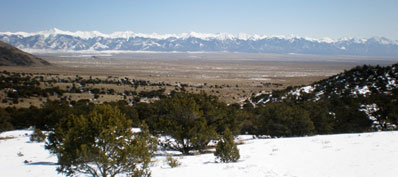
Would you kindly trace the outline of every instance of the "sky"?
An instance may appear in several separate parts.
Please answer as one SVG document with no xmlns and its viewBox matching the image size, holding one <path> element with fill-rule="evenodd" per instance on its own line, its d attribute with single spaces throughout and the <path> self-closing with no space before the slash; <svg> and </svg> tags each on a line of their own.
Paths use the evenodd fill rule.
<svg viewBox="0 0 398 177">
<path fill-rule="evenodd" d="M 303 37 L 323 38 L 328 37 L 336 39 L 346 37 L 366 38 L 375 37 L 385 37 L 398 41 L 398 0 L 195 0 L 96 0 L 0 0 L 0 32 L 14 32 L 18 31 L 33 32 L 57 28 L 70 31 L 99 31 L 103 33 L 110 33 L 118 31 L 131 31 L 139 33 L 157 33 L 161 34 L 170 33 L 188 33 L 193 31 L 203 33 L 230 33 L 236 35 L 240 33 L 267 35 L 295 35 Z"/>
</svg>

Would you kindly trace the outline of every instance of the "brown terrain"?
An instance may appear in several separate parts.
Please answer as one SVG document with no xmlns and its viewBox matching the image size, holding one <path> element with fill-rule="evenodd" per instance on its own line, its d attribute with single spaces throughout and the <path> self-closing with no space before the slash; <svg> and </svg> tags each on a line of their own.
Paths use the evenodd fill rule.
<svg viewBox="0 0 398 177">
<path fill-rule="evenodd" d="M 0 66 L 35 66 L 50 65 L 48 62 L 42 59 L 31 54 L 25 52 L 15 47 L 1 41 L 0 42 Z"/>
<path fill-rule="evenodd" d="M 123 78 L 147 80 L 153 83 L 162 82 L 172 85 L 161 87 L 166 89 L 166 93 L 177 88 L 182 84 L 187 85 L 186 91 L 197 93 L 203 91 L 209 94 L 219 96 L 221 100 L 230 103 L 240 102 L 255 94 L 277 90 L 292 86 L 306 85 L 325 78 L 351 68 L 357 65 L 370 64 L 379 64 L 384 65 L 396 62 L 393 58 L 352 57 L 346 56 L 339 56 L 335 57 L 327 56 L 297 55 L 265 54 L 219 53 L 130 53 L 128 54 L 98 54 L 94 55 L 86 54 L 82 55 L 72 54 L 41 55 L 41 57 L 50 62 L 51 66 L 22 67 L 18 66 L 1 66 L 0 70 L 6 70 L 10 72 L 29 73 L 36 75 L 46 75 L 52 78 L 69 78 L 79 76 L 85 78 L 93 77 L 103 80 L 107 78 L 119 79 Z M 90 86 L 94 88 L 111 88 L 120 93 L 126 90 L 144 91 L 155 90 L 162 88 L 157 86 L 149 86 L 134 88 L 122 85 L 98 84 Z M 123 100 L 123 96 L 102 95 L 96 102 Z M 65 94 L 73 100 L 84 99 L 93 99 L 91 94 Z M 43 101 L 38 101 L 37 97 L 19 104 L 23 107 L 27 107 L 31 104 L 38 106 Z M 63 83 L 58 83 L 54 85 L 63 88 L 71 87 L 71 84 Z"/>
</svg>

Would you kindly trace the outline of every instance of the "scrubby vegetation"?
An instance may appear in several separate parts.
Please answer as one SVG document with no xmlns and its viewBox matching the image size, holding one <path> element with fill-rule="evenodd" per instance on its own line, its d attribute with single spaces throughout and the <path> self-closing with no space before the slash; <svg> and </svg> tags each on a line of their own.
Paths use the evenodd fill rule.
<svg viewBox="0 0 398 177">
<path fill-rule="evenodd" d="M 11 122 L 12 117 L 10 115 L 5 109 L 1 109 L 0 107 L 0 132 L 11 130 L 15 129 L 14 128 L 13 124 Z"/>
<path fill-rule="evenodd" d="M 46 135 L 39 129 L 35 129 L 33 133 L 32 133 L 30 137 L 30 141 L 35 142 L 44 142 L 46 138 Z"/>
<path fill-rule="evenodd" d="M 357 132 L 395 129 L 398 122 L 397 110 L 398 90 L 396 82 L 397 74 L 397 64 L 391 66 L 383 67 L 362 66 L 322 81 L 315 83 L 310 91 L 306 91 L 300 87 L 273 92 L 269 94 L 259 95 L 241 104 L 232 104 L 228 105 L 220 101 L 217 97 L 203 93 L 197 94 L 182 92 L 172 92 L 164 94 L 165 90 L 150 92 L 146 93 L 148 97 L 163 93 L 159 99 L 151 102 L 138 102 L 131 103 L 123 100 L 116 102 L 103 103 L 119 108 L 128 119 L 133 121 L 133 126 L 138 126 L 145 120 L 152 134 L 162 134 L 171 137 L 170 141 L 162 144 L 166 148 L 178 150 L 184 153 L 188 153 L 192 150 L 204 150 L 208 142 L 228 128 L 235 134 L 243 134 L 268 135 L 276 137 L 297 136 L 351 132 Z M 95 107 L 92 101 L 83 99 L 78 101 L 61 99 L 52 101 L 48 100 L 40 108 L 32 106 L 28 108 L 16 108 L 12 107 L 0 108 L 0 131 L 25 128 L 33 126 L 43 130 L 54 130 L 60 119 L 69 115 L 87 115 Z M 343 83 L 349 88 L 369 87 L 369 91 L 364 94 L 358 94 L 358 90 L 343 91 L 345 87 L 338 83 Z M 142 84 L 148 83 L 124 79 L 122 83 L 128 83 L 132 82 Z M 90 83 L 100 82 L 93 79 L 87 79 Z M 23 85 L 21 81 L 12 81 L 14 84 L 18 82 Z M 336 88 L 331 87 L 333 83 L 337 84 Z M 28 73 L 20 76 L 29 77 Z M 383 88 L 383 84 L 389 84 Z"/>
<path fill-rule="evenodd" d="M 234 141 L 234 137 L 232 133 L 229 129 L 226 129 L 218 142 L 216 146 L 216 150 L 214 154 L 221 162 L 236 162 L 240 157 L 239 150 L 237 147 L 237 146 Z"/>
<path fill-rule="evenodd" d="M 258 95 L 251 98 L 251 101 L 259 107 L 266 107 L 275 103 L 297 104 L 310 112 L 310 117 L 315 126 L 315 133 L 322 134 L 333 133 L 356 132 L 379 130 L 389 130 L 397 128 L 397 113 L 398 83 L 398 64 L 393 65 L 384 67 L 378 66 L 370 66 L 366 65 L 356 67 L 350 70 L 315 83 L 309 86 L 292 88 L 289 88 L 267 94 Z"/>
<path fill-rule="evenodd" d="M 131 129 L 132 122 L 125 117 L 117 108 L 106 105 L 97 106 L 87 115 L 82 115 L 78 116 L 72 115 L 63 118 L 57 126 L 54 132 L 49 135 L 49 142 L 45 147 L 58 156 L 58 162 L 60 166 L 57 170 L 62 173 L 68 176 L 72 176 L 78 173 L 88 174 L 95 177 L 113 176 L 122 173 L 132 176 L 149 176 L 150 172 L 148 169 L 150 161 L 156 149 L 156 144 L 152 144 L 154 141 L 144 126 L 142 133 L 134 134 Z"/>
<path fill-rule="evenodd" d="M 172 157 L 171 155 L 167 155 L 166 159 L 166 163 L 172 168 L 174 168 L 180 166 L 181 164 L 177 159 Z"/>
<path fill-rule="evenodd" d="M 59 171 L 69 175 L 79 172 L 97 176 L 112 175 L 121 173 L 145 175 L 150 174 L 147 170 L 151 157 L 156 149 L 156 143 L 152 135 L 160 135 L 164 138 L 158 143 L 163 149 L 179 151 L 184 154 L 203 153 L 208 151 L 209 142 L 218 140 L 215 155 L 223 162 L 233 162 L 239 160 L 239 151 L 233 141 L 235 134 L 252 134 L 261 137 L 284 137 L 353 132 L 360 132 L 397 129 L 398 121 L 398 96 L 396 64 L 391 67 L 372 67 L 368 66 L 358 67 L 346 72 L 306 87 L 290 88 L 266 94 L 255 96 L 241 103 L 227 105 L 216 97 L 203 92 L 198 94 L 185 92 L 181 90 L 165 93 L 164 89 L 141 92 L 146 97 L 154 97 L 158 98 L 148 102 L 143 102 L 136 92 L 125 91 L 124 95 L 129 96 L 135 95 L 137 99 L 131 102 L 126 100 L 96 104 L 89 100 L 74 100 L 64 99 L 47 101 L 40 107 L 18 108 L 12 107 L 0 108 L 0 131 L 33 127 L 50 132 L 48 147 L 53 153 L 58 155 L 60 167 Z M 9 77 L 3 77 L 2 85 L 17 84 L 13 86 L 23 90 L 23 85 L 34 86 L 38 84 L 28 79 L 13 80 Z M 119 84 L 149 84 L 144 82 L 125 79 Z M 94 79 L 83 80 L 78 78 L 81 85 L 102 82 Z M 91 89 L 92 94 L 110 93 L 112 90 Z M 141 133 L 135 134 L 131 132 L 131 127 L 141 127 Z M 93 167 L 90 162 L 96 162 L 101 166 Z M 68 92 L 77 91 L 76 87 L 72 87 Z M 64 92 L 58 92 L 54 91 L 56 95 Z"/>
<path fill-rule="evenodd" d="M 135 127 L 139 126 L 141 122 L 146 122 L 151 133 L 166 135 L 171 138 L 169 142 L 162 142 L 164 147 L 187 153 L 192 150 L 204 150 L 208 142 L 228 128 L 235 134 L 242 134 L 269 135 L 274 137 L 303 136 L 307 135 L 370 131 L 395 129 L 398 122 L 397 110 L 398 89 L 394 89 L 388 94 L 376 94 L 366 97 L 346 97 L 342 98 L 336 97 L 315 102 L 311 101 L 300 101 L 289 99 L 254 106 L 248 102 L 241 106 L 237 104 L 226 105 L 215 97 L 204 94 L 176 93 L 165 98 L 149 103 L 142 102 L 131 105 L 124 101 L 105 103 L 119 109 L 132 122 Z M 53 131 L 62 118 L 71 115 L 86 115 L 94 109 L 95 105 L 87 100 L 83 100 L 76 102 L 69 102 L 65 100 L 59 101 L 48 101 L 40 108 L 34 107 L 18 109 L 14 107 L 0 108 L 0 131 L 27 128 L 33 126 L 42 130 Z"/>
<path fill-rule="evenodd" d="M 195 100 L 194 95 L 186 94 L 177 94 L 170 98 L 155 102 L 156 113 L 153 117 L 150 123 L 156 131 L 172 138 L 161 144 L 169 149 L 181 151 L 182 153 L 187 154 L 192 150 L 197 150 L 201 151 L 205 149 L 210 140 L 214 139 L 216 135 L 215 127 L 212 123 L 206 119 L 204 115 L 205 113 L 202 109 L 201 105 Z"/>
</svg>

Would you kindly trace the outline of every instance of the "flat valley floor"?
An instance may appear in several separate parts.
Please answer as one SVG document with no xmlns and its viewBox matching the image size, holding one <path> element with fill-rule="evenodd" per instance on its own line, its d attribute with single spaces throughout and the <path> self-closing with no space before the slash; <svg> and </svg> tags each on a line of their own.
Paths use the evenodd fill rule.
<svg viewBox="0 0 398 177">
<path fill-rule="evenodd" d="M 281 89 L 291 86 L 296 86 L 310 84 L 314 82 L 342 72 L 358 65 L 370 64 L 373 65 L 389 65 L 398 62 L 398 58 L 386 57 L 331 56 L 288 54 L 258 54 L 236 53 L 163 53 L 160 52 L 149 53 L 111 53 L 102 52 L 93 54 L 87 53 L 61 53 L 37 54 L 51 63 L 54 66 L 38 67 L 0 67 L 1 70 L 6 70 L 11 72 L 42 73 L 58 74 L 66 77 L 78 75 L 84 76 L 103 77 L 127 77 L 133 79 L 137 79 L 148 80 L 152 82 L 163 82 L 172 84 L 186 84 L 197 87 L 202 85 L 201 89 L 192 89 L 193 92 L 201 90 L 219 96 L 223 100 L 229 103 L 237 102 L 256 93 Z"/>
</svg>

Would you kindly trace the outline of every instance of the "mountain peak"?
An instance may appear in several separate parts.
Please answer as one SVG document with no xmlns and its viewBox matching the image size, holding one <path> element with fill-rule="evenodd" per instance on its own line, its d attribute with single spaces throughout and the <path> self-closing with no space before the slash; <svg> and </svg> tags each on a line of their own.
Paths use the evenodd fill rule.
<svg viewBox="0 0 398 177">
<path fill-rule="evenodd" d="M 53 29 L 49 29 L 48 32 L 48 33 L 52 33 L 57 34 L 57 33 L 61 33 L 65 32 L 57 28 L 51 28 Z"/>
<path fill-rule="evenodd" d="M 303 37 L 296 35 L 291 34 L 287 35 L 270 35 L 270 36 L 255 34 L 240 33 L 236 35 L 228 33 L 202 33 L 193 31 L 189 33 L 172 34 L 165 34 L 153 33 L 149 34 L 143 33 L 136 33 L 132 31 L 123 31 L 115 32 L 108 34 L 102 33 L 98 31 L 77 31 L 73 32 L 69 31 L 65 31 L 58 28 L 51 28 L 51 29 L 35 32 L 30 33 L 24 32 L 0 32 L 0 34 L 7 35 L 21 35 L 25 37 L 27 36 L 42 35 L 46 37 L 53 35 L 68 35 L 81 38 L 86 39 L 97 37 L 112 38 L 126 38 L 138 37 L 158 39 L 176 38 L 180 38 L 185 39 L 190 37 L 205 40 L 213 39 L 224 40 L 234 40 L 232 39 L 249 40 L 276 39 L 283 39 L 288 40 L 303 39 L 311 41 L 330 43 L 333 43 L 341 41 L 353 41 L 359 43 L 363 43 L 367 41 L 372 40 L 380 42 L 384 44 L 398 44 L 398 41 L 391 40 L 387 38 L 383 37 L 374 37 L 367 39 L 360 38 L 346 37 L 338 39 L 333 39 L 329 37 L 318 38 L 308 37 Z"/>
<path fill-rule="evenodd" d="M 237 35 L 226 33 L 203 33 L 195 32 L 176 34 L 161 34 L 155 33 L 147 34 L 128 31 L 105 34 L 98 31 L 66 31 L 56 28 L 48 30 L 30 33 L 22 32 L 0 32 L 0 40 L 11 44 L 17 46 L 22 49 L 44 50 L 80 51 L 96 49 L 95 51 L 119 50 L 126 51 L 179 51 L 183 52 L 190 51 L 208 51 L 215 52 L 220 51 L 258 53 L 279 53 L 286 54 L 293 53 L 327 55 L 351 55 L 374 56 L 398 56 L 398 41 L 394 41 L 383 37 L 376 37 L 368 39 L 352 38 L 340 38 L 342 39 L 301 37 L 296 35 L 274 35 L 270 36 L 254 34 L 241 33 Z"/>
<path fill-rule="evenodd" d="M 59 34 L 72 33 L 68 31 L 64 31 L 57 28 L 52 28 L 51 29 L 35 32 L 31 33 L 33 34 L 46 35 L 55 35 Z"/>
</svg>

